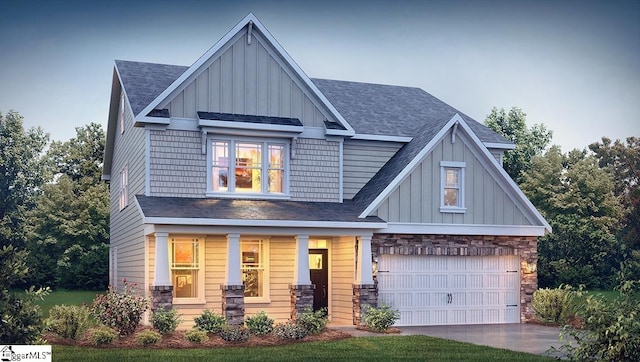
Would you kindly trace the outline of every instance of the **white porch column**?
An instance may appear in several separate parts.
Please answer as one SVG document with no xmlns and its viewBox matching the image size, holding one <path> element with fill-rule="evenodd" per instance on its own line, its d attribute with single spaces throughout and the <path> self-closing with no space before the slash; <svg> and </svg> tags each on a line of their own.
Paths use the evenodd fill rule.
<svg viewBox="0 0 640 362">
<path fill-rule="evenodd" d="M 309 265 L 309 235 L 300 234 L 296 236 L 296 253 L 293 285 L 311 285 Z"/>
<path fill-rule="evenodd" d="M 227 268 L 226 272 L 225 285 L 242 285 L 241 275 L 240 254 L 240 234 L 236 233 L 231 234 L 227 234 Z"/>
<path fill-rule="evenodd" d="M 356 279 L 355 284 L 361 285 L 374 284 L 373 278 L 372 263 L 371 243 L 372 235 L 365 235 L 363 236 L 359 236 L 359 242 L 358 249 L 357 262 Z"/>
<path fill-rule="evenodd" d="M 168 232 L 155 232 L 155 258 L 154 281 L 154 286 L 171 286 L 169 262 L 168 239 Z"/>
</svg>

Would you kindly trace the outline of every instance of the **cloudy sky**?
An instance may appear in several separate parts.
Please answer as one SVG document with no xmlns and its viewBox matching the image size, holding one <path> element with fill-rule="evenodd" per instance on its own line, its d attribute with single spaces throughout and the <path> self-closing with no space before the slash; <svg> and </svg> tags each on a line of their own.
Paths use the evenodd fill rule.
<svg viewBox="0 0 640 362">
<path fill-rule="evenodd" d="M 94 121 L 106 125 L 113 61 L 119 59 L 182 65 L 190 65 L 249 12 L 253 12 L 308 75 L 314 77 L 419 87 L 482 122 L 493 107 L 503 108 L 520 107 L 528 114 L 528 124 L 542 123 L 554 132 L 553 142 L 564 149 L 583 148 L 604 136 L 614 139 L 640 135 L 640 0 L 593 1 L 498 1 L 347 1 L 162 1 L 56 1 L 0 0 L 0 113 L 14 109 L 24 115 L 26 127 L 40 126 L 56 140 L 65 140 L 75 136 L 75 128 Z"/>
</svg>

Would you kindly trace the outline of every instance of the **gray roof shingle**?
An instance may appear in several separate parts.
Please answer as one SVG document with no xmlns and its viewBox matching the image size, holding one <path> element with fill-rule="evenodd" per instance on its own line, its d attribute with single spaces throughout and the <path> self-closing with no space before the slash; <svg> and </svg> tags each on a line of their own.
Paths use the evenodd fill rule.
<svg viewBox="0 0 640 362">
<path fill-rule="evenodd" d="M 343 203 L 315 202 L 306 202 L 282 200 L 247 200 L 203 198 L 163 197 L 152 197 L 141 195 L 135 195 L 145 217 L 219 219 L 232 220 L 278 220 L 340 222 L 379 223 L 384 221 L 377 217 L 358 218 L 358 213 L 354 204 L 350 200 Z"/>
<path fill-rule="evenodd" d="M 159 95 L 167 88 L 189 68 L 185 66 L 180 66 L 150 63 L 116 60 L 115 62 L 126 94 L 129 100 L 134 116 L 136 116 Z"/>
<path fill-rule="evenodd" d="M 215 120 L 246 123 L 255 123 L 275 125 L 296 126 L 303 126 L 299 119 L 295 118 L 274 117 L 264 116 L 247 115 L 223 113 L 211 112 L 204 112 L 200 111 L 196 113 L 200 119 L 209 120 Z"/>
</svg>

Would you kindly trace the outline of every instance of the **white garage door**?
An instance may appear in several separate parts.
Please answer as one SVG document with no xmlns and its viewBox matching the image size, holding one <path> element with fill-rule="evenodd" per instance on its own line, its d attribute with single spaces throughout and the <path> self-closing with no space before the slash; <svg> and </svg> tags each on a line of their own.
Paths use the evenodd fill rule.
<svg viewBox="0 0 640 362">
<path fill-rule="evenodd" d="M 422 325 L 471 324 L 506 323 L 519 323 L 520 289 L 520 265 L 518 256 L 429 256 L 381 255 L 378 264 L 379 302 L 400 311 L 400 320 L 395 324 L 399 326 Z"/>
</svg>

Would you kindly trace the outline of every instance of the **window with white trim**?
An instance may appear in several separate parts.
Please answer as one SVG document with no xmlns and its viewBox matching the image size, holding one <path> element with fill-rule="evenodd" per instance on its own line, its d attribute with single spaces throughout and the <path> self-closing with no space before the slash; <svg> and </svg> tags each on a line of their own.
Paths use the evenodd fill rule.
<svg viewBox="0 0 640 362">
<path fill-rule="evenodd" d="M 170 251 L 170 267 L 174 298 L 179 301 L 181 300 L 186 302 L 204 298 L 204 272 L 202 269 L 204 265 L 204 246 L 198 238 L 180 237 L 171 238 Z"/>
<path fill-rule="evenodd" d="M 209 176 L 210 182 L 209 191 L 218 195 L 226 193 L 243 194 L 256 194 L 278 196 L 285 196 L 288 192 L 288 158 L 289 142 L 282 140 L 223 139 L 215 138 L 210 140 L 209 150 L 210 160 Z"/>
<path fill-rule="evenodd" d="M 244 287 L 244 296 L 249 301 L 253 300 L 256 301 L 268 299 L 268 277 L 267 266 L 268 251 L 264 240 L 260 239 L 247 239 L 241 241 L 241 257 L 242 279 Z"/>
<path fill-rule="evenodd" d="M 119 205 L 119 210 L 121 210 L 128 206 L 128 167 L 126 164 L 122 170 L 121 169 L 120 176 L 120 184 Z"/>
<path fill-rule="evenodd" d="M 461 213 L 466 211 L 464 201 L 464 171 L 466 166 L 465 162 L 442 161 L 440 162 L 441 176 L 441 199 L 440 212 L 446 212 Z"/>
<path fill-rule="evenodd" d="M 120 120 L 119 125 L 120 129 L 120 133 L 123 134 L 125 130 L 125 100 L 124 93 L 121 93 L 120 102 L 120 109 L 119 116 Z"/>
</svg>

